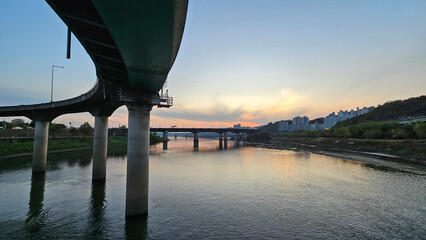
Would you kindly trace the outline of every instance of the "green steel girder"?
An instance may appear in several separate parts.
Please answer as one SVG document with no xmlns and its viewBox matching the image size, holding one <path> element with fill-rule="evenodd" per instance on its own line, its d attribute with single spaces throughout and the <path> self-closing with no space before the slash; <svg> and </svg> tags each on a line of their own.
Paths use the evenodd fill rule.
<svg viewBox="0 0 426 240">
<path fill-rule="evenodd" d="M 135 92 L 151 94 L 156 93 L 161 89 L 176 58 L 182 38 L 187 12 L 188 0 L 128 0 L 124 1 L 112 0 L 45 0 L 68 26 L 83 46 L 95 64 L 98 78 L 105 80 L 123 89 Z"/>
</svg>

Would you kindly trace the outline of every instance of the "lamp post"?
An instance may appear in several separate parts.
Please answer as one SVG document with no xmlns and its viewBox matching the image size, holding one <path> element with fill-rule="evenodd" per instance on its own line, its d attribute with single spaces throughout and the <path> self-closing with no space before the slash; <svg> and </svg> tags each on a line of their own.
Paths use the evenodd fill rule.
<svg viewBox="0 0 426 240">
<path fill-rule="evenodd" d="M 53 102 L 53 82 L 54 70 L 55 66 L 57 68 L 63 68 L 65 67 L 54 65 L 52 65 L 52 72 L 51 87 L 51 102 Z"/>
</svg>

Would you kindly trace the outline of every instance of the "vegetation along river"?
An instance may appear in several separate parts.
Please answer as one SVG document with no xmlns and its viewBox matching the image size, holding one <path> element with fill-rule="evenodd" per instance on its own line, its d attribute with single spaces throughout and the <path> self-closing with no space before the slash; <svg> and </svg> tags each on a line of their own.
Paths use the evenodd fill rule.
<svg viewBox="0 0 426 240">
<path fill-rule="evenodd" d="M 1 160 L 0 165 L 0 239 L 139 239 L 143 238 L 156 239 L 241 239 L 246 238 L 267 239 L 271 238 L 284 239 L 423 239 L 426 235 L 426 175 L 374 167 L 345 159 L 304 152 L 237 146 L 232 142 L 228 142 L 228 149 L 218 150 L 218 140 L 201 139 L 198 150 L 194 149 L 192 139 L 174 138 L 169 142 L 169 150 L 162 150 L 162 144 L 151 146 L 150 167 L 149 211 L 148 218 L 126 221 L 124 213 L 125 203 L 126 148 L 110 148 L 107 163 L 107 181 L 102 184 L 91 184 L 91 150 L 86 151 L 48 155 L 46 175 L 31 175 L 31 157 Z"/>
</svg>

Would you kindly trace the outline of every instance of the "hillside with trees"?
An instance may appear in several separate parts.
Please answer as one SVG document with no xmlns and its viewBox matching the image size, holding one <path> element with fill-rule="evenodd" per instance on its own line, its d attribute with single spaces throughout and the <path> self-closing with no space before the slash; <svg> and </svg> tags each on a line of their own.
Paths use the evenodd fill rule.
<svg viewBox="0 0 426 240">
<path fill-rule="evenodd" d="M 381 121 L 379 122 L 388 121 L 400 121 L 409 118 L 417 117 L 426 116 L 426 96 L 422 96 L 418 97 L 415 97 L 404 100 L 391 101 L 384 104 L 376 108 L 365 114 L 352 118 L 337 123 L 335 127 L 343 127 L 369 121 Z"/>
</svg>

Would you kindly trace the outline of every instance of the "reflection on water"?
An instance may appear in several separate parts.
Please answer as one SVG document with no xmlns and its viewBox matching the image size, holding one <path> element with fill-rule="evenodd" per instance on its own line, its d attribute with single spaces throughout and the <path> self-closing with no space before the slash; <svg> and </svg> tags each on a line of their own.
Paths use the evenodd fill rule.
<svg viewBox="0 0 426 240">
<path fill-rule="evenodd" d="M 125 219 L 125 193 L 126 147 L 108 149 L 106 182 L 91 182 L 91 150 L 49 155 L 46 174 L 31 175 L 31 158 L 22 158 L 0 162 L 0 239 L 142 239 L 146 238 L 157 239 L 226 238 L 230 239 L 253 238 L 304 239 L 308 238 L 327 239 L 420 239 L 426 235 L 424 224 L 426 220 L 426 176 L 377 168 L 372 168 L 357 162 L 305 152 L 298 152 L 246 147 L 231 141 L 221 148 L 218 140 L 200 139 L 198 150 L 193 148 L 193 138 L 171 138 L 168 144 L 168 150 L 164 150 L 162 144 L 151 146 L 150 168 L 149 213 L 145 218 Z"/>
<path fill-rule="evenodd" d="M 27 218 L 25 224 L 26 228 L 30 234 L 36 232 L 43 226 L 48 213 L 48 210 L 43 210 L 43 206 L 45 183 L 45 173 L 38 173 L 36 174 L 32 174 L 31 183 L 30 195 L 29 206 L 29 210 Z"/>
<path fill-rule="evenodd" d="M 85 228 L 85 234 L 84 239 L 93 239 L 97 238 L 104 239 L 106 238 L 105 234 L 107 225 L 106 213 L 105 210 L 106 206 L 105 191 L 105 181 L 94 181 L 92 183 L 90 200 L 89 209 L 89 217 L 88 222 Z"/>
<path fill-rule="evenodd" d="M 147 225 L 148 227 L 147 220 L 147 216 L 141 216 L 139 217 L 134 217 L 126 218 L 125 225 L 125 236 L 127 240 L 134 239 L 145 239 L 147 236 Z"/>
</svg>

